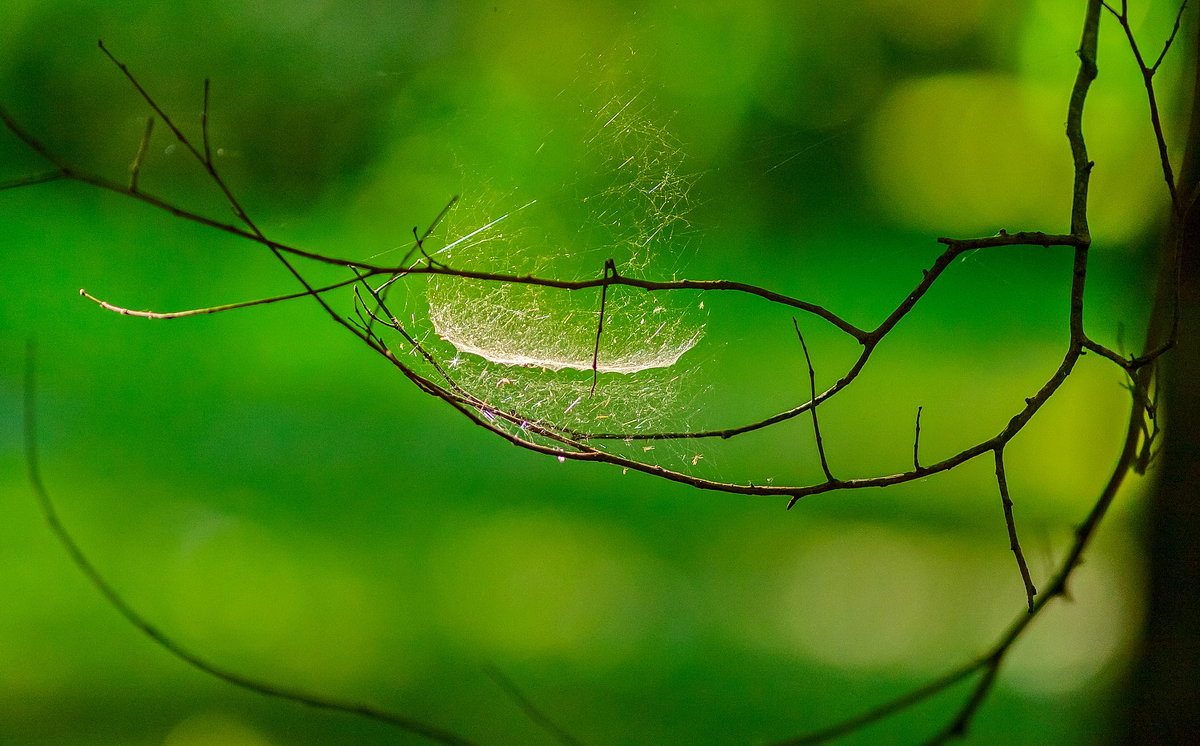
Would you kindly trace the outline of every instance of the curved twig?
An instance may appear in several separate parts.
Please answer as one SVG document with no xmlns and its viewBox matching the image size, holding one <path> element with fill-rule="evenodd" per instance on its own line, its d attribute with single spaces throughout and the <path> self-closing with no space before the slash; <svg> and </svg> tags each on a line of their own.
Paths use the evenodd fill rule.
<svg viewBox="0 0 1200 746">
<path fill-rule="evenodd" d="M 62 523 L 42 479 L 39 462 L 36 415 L 36 378 L 34 345 L 30 343 L 27 349 L 24 400 L 24 433 L 25 455 L 29 481 L 47 525 L 75 566 L 114 609 L 132 626 L 158 646 L 193 669 L 239 688 L 265 696 L 285 700 L 315 708 L 345 713 L 377 721 L 423 737 L 433 742 L 458 746 L 469 746 L 472 742 L 451 732 L 418 720 L 363 704 L 333 699 L 270 683 L 236 672 L 213 663 L 187 648 L 142 616 L 104 577 L 90 560 Z"/>
</svg>

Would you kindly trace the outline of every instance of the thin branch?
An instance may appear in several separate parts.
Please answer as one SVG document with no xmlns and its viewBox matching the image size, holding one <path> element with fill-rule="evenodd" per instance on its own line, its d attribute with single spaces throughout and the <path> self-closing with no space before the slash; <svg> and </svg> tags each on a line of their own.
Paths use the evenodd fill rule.
<svg viewBox="0 0 1200 746">
<path fill-rule="evenodd" d="M 843 736 L 856 732 L 916 705 L 946 690 L 977 672 L 981 667 L 979 661 L 973 661 L 944 674 L 922 686 L 877 707 L 824 729 L 779 741 L 774 742 L 769 746 L 812 746 L 833 741 Z"/>
<path fill-rule="evenodd" d="M 122 315 L 153 319 L 172 319 L 211 314 L 308 297 L 310 293 L 304 292 L 209 307 L 191 309 L 173 312 L 139 311 L 116 305 L 93 296 L 84 289 L 80 289 L 79 294 L 106 310 Z M 314 289 L 314 293 L 323 293 L 357 283 L 359 278 L 355 278 L 330 285 Z"/>
<path fill-rule="evenodd" d="M 0 183 L 0 191 L 30 186 L 70 178 L 61 171 L 50 171 Z"/>
<path fill-rule="evenodd" d="M 922 471 L 919 455 L 919 447 L 921 430 L 920 421 L 921 423 L 922 406 L 918 406 L 916 416 L 913 450 L 913 463 L 915 471 Z"/>
<path fill-rule="evenodd" d="M 818 423 L 817 407 L 814 403 L 809 409 L 811 416 L 817 450 L 822 468 L 828 483 L 838 482 L 831 473 L 826 457 L 823 440 Z M 810 401 L 815 401 L 816 397 L 815 380 L 815 372 L 808 349 L 798 325 L 797 319 L 793 317 L 793 324 L 804 354 L 807 366 L 810 386 Z"/>
<path fill-rule="evenodd" d="M 154 121 L 154 117 L 148 117 L 146 123 L 146 128 L 140 141 L 138 149 L 132 162 L 130 168 L 129 192 L 138 192 L 138 180 L 141 168 L 148 151 L 153 129 Z"/>
<path fill-rule="evenodd" d="M 1176 38 L 1180 29 L 1182 16 L 1188 5 L 1188 0 L 1183 0 L 1180 5 L 1175 18 L 1172 30 L 1164 45 L 1162 50 L 1151 67 L 1151 72 L 1156 73 L 1164 60 Z"/>
<path fill-rule="evenodd" d="M 1026 231 L 1011 233 L 1001 229 L 997 235 L 970 239 L 957 239 L 942 237 L 937 239 L 939 243 L 957 247 L 962 251 L 975 249 L 1005 246 L 1040 246 L 1048 248 L 1054 246 L 1078 246 L 1086 240 L 1078 235 L 1051 234 Z"/>
<path fill-rule="evenodd" d="M 318 696 L 292 688 L 276 685 L 229 670 L 212 663 L 186 648 L 151 623 L 130 605 L 102 575 L 62 523 L 42 479 L 39 463 L 36 414 L 36 366 L 34 345 L 30 342 L 27 349 L 24 401 L 24 425 L 25 455 L 29 481 L 43 516 L 51 532 L 64 549 L 75 566 L 113 609 L 135 628 L 159 647 L 192 668 L 239 688 L 269 697 L 281 699 L 319 709 L 329 710 L 371 719 L 423 737 L 433 742 L 458 746 L 470 746 L 470 741 L 443 729 L 397 714 L 366 705 Z"/>
<path fill-rule="evenodd" d="M 207 77 L 204 81 L 203 92 L 203 97 L 201 117 L 201 128 L 204 159 L 206 163 L 212 164 L 212 155 L 208 125 L 209 121 L 210 99 L 210 95 L 211 81 Z"/>
<path fill-rule="evenodd" d="M 1174 173 L 1162 124 L 1153 78 L 1161 62 L 1177 33 L 1185 2 L 1181 7 L 1177 15 L 1175 25 L 1160 57 L 1152 66 L 1146 64 L 1134 34 L 1127 11 L 1127 4 L 1123 3 L 1119 13 L 1106 3 L 1106 8 L 1114 15 L 1125 34 L 1131 51 L 1142 75 L 1144 87 L 1146 92 L 1150 118 L 1159 154 L 1161 170 L 1169 192 L 1173 214 L 1177 216 L 1182 216 L 1183 206 L 1177 193 Z"/>
<path fill-rule="evenodd" d="M 576 738 L 551 719 L 527 697 L 515 683 L 497 667 L 489 664 L 484 666 L 484 671 L 524 713 L 531 721 L 546 731 L 564 746 L 584 746 L 583 742 Z"/>
<path fill-rule="evenodd" d="M 607 296 L 609 285 L 607 281 L 617 275 L 614 260 L 610 258 L 604 263 L 603 278 L 606 282 L 601 287 L 601 293 L 592 362 L 592 382 L 589 395 L 594 395 L 598 382 L 598 362 L 605 317 Z"/>
<path fill-rule="evenodd" d="M 413 253 L 419 250 L 428 260 L 429 256 L 425 253 L 423 244 L 442 221 L 459 200 L 459 195 L 452 195 L 445 205 L 430 223 L 422 234 L 416 236 L 415 244 L 400 262 L 401 265 L 407 265 Z M 415 235 L 416 228 L 413 229 Z"/>
<path fill-rule="evenodd" d="M 1002 502 L 1003 510 L 1010 543 L 1010 548 L 1014 555 L 1019 569 L 1024 586 L 1028 608 L 1032 612 L 1037 591 L 1032 581 L 1027 563 L 1019 542 L 1013 511 L 1013 505 L 1008 488 L 1002 447 L 997 447 L 995 451 L 995 475 Z"/>
</svg>

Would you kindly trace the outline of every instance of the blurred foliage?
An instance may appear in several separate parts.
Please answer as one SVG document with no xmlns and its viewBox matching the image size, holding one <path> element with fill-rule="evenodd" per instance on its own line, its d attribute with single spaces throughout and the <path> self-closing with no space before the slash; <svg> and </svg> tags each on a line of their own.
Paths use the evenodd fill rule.
<svg viewBox="0 0 1200 746">
<path fill-rule="evenodd" d="M 379 726 L 253 697 L 186 669 L 121 622 L 77 573 L 45 530 L 25 482 L 19 419 L 25 339 L 38 340 L 45 472 L 68 527 L 136 607 L 187 645 L 244 674 L 392 708 L 492 744 L 549 742 L 481 669 L 495 663 L 553 717 L 587 743 L 752 743 L 792 735 L 868 707 L 981 650 L 1024 604 L 987 463 L 882 492 L 820 495 L 795 506 L 717 494 L 514 450 L 413 390 L 306 302 L 164 323 L 108 315 L 77 297 L 80 286 L 129 307 L 174 310 L 294 291 L 291 278 L 255 247 L 78 185 L 52 184 L 0 194 L 0 595 L 0 742 L 27 744 L 287 744 L 416 742 Z M 270 236 L 343 257 L 396 257 L 455 193 L 464 203 L 444 230 L 466 230 L 538 198 L 560 247 L 581 234 L 572 205 L 592 194 L 595 163 L 581 145 L 606 102 L 632 103 L 674 143 L 692 180 L 675 234 L 645 273 L 745 280 L 827 305 L 859 325 L 873 325 L 910 290 L 939 249 L 933 238 L 1021 230 L 1066 231 L 1070 163 L 1062 129 L 1082 9 L 1060 0 L 648 2 L 335 2 L 324 0 L 121 2 L 9 0 L 0 25 L 0 102 L 55 150 L 120 180 L 144 128 L 146 109 L 94 45 L 100 36 L 192 134 L 197 132 L 203 78 L 213 79 L 212 137 L 228 179 Z M 902 470 L 911 460 L 913 414 L 923 405 L 922 451 L 927 463 L 996 432 L 1055 365 L 1064 342 L 1071 257 L 1062 249 L 1013 249 L 966 256 L 882 347 L 860 382 L 821 410 L 835 473 Z M 1071 589 L 1076 603 L 1056 606 L 1016 651 L 972 732 L 971 744 L 1100 742 L 1140 615 L 1138 556 L 1127 535 L 1135 484 Z M 1103 342 L 1134 348 L 1145 315 L 1146 261 L 1164 205 L 1136 72 L 1109 18 L 1085 125 L 1096 162 L 1088 325 Z M 1035 580 L 1048 574 L 1116 454 L 1126 393 L 1115 368 L 1089 359 L 1010 451 L 1009 478 Z M 744 299 L 711 296 L 706 337 L 695 349 L 694 418 L 725 425 L 768 414 L 807 395 L 788 315 Z M 724 478 L 785 481 L 820 478 L 807 424 L 799 422 L 773 440 L 748 435 L 717 449 L 662 445 L 664 456 Z M 161 127 L 141 183 L 217 216 L 229 212 Z M 916 742 L 957 704 L 951 694 L 845 742 Z M 828 385 L 857 350 L 812 323 L 819 385 Z M 1170 29 L 1172 3 L 1149 2 L 1136 30 L 1153 50 Z M 41 170 L 8 133 L 0 139 L 0 180 Z M 1182 48 L 1163 68 L 1164 92 L 1180 78 Z"/>
</svg>

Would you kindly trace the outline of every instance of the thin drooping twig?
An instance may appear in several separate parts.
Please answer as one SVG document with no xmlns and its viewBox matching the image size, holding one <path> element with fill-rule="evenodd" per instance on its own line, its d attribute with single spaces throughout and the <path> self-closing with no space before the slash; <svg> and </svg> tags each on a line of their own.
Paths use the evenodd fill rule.
<svg viewBox="0 0 1200 746">
<path fill-rule="evenodd" d="M 444 729 L 401 715 L 367 705 L 319 696 L 288 687 L 276 685 L 232 671 L 212 663 L 185 647 L 142 616 L 104 577 L 90 560 L 62 522 L 41 476 L 38 444 L 35 349 L 31 341 L 27 348 L 24 400 L 24 429 L 25 457 L 29 481 L 43 516 L 51 532 L 66 552 L 72 563 L 115 610 L 131 625 L 159 647 L 195 670 L 247 691 L 312 707 L 363 717 L 393 726 L 435 742 L 455 746 L 470 746 L 471 742 Z"/>
<path fill-rule="evenodd" d="M 494 665 L 489 664 L 484 666 L 485 673 L 492 678 L 510 699 L 514 701 L 527 718 L 546 731 L 560 743 L 564 746 L 584 746 L 584 743 L 563 728 L 548 716 L 518 687 L 514 681 Z"/>
<path fill-rule="evenodd" d="M 1003 455 L 1003 447 L 996 447 L 995 452 L 995 474 L 1001 500 L 1010 543 L 1010 548 L 1015 557 L 1024 586 L 1029 610 L 1032 612 L 1037 591 L 1032 581 L 1028 566 L 1019 542 L 1013 511 L 1013 503 L 1009 492 Z"/>
<path fill-rule="evenodd" d="M 162 312 L 130 309 L 107 302 L 89 293 L 84 289 L 80 289 L 79 294 L 104 309 L 118 314 L 143 318 L 163 320 L 183 318 L 193 316 L 220 313 L 254 306 L 270 304 L 308 296 L 309 292 L 301 292 L 286 295 L 222 305 L 171 312 Z M 317 293 L 323 293 L 336 289 L 352 285 L 360 281 L 356 278 L 313 289 Z"/>
<path fill-rule="evenodd" d="M 609 285 L 607 281 L 617 274 L 614 260 L 610 258 L 605 261 L 603 275 L 605 282 L 601 287 L 601 293 L 591 368 L 592 372 L 592 380 L 589 395 L 594 395 L 598 382 L 598 363 L 606 311 L 606 304 Z"/>
<path fill-rule="evenodd" d="M 68 178 L 65 174 L 60 171 L 52 171 L 38 174 L 37 174 L 8 181 L 0 182 L 0 191 L 25 187 L 51 182 Z M 3 110 L 0 110 L 0 116 L 3 116 Z"/>
<path fill-rule="evenodd" d="M 827 460 L 822 436 L 820 431 L 817 412 L 817 407 L 815 404 L 809 408 L 813 427 L 815 440 L 821 466 L 828 483 L 833 483 L 837 481 L 831 473 Z M 806 362 L 810 387 L 810 401 L 816 401 L 815 372 L 808 349 L 795 317 L 792 317 L 794 328 L 801 345 Z"/>
</svg>

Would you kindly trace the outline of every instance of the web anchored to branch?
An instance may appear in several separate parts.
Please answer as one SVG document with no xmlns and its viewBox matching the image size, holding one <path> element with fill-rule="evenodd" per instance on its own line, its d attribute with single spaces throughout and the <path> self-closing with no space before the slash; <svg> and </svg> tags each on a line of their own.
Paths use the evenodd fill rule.
<svg viewBox="0 0 1200 746">
<path fill-rule="evenodd" d="M 1008 651 L 1050 601 L 1061 594 L 1127 473 L 1145 468 L 1158 435 L 1154 363 L 1174 345 L 1178 292 L 1158 300 L 1144 352 L 1126 357 L 1091 338 L 1084 325 L 1084 301 L 1089 262 L 1088 192 L 1092 167 L 1084 137 L 1084 104 L 1097 71 L 1096 53 L 1101 13 L 1106 7 L 1125 31 L 1146 84 L 1150 112 L 1175 221 L 1182 221 L 1196 200 L 1179 196 L 1163 132 L 1152 79 L 1175 38 L 1176 25 L 1155 63 L 1145 64 L 1131 30 L 1126 7 L 1088 0 L 1079 50 L 1080 66 L 1068 100 L 1067 140 L 1075 167 L 1069 230 L 1061 235 L 1021 231 L 968 239 L 938 238 L 945 248 L 910 291 L 872 329 L 861 328 L 822 306 L 751 284 L 721 280 L 660 279 L 658 256 L 683 223 L 690 184 L 675 142 L 638 110 L 637 99 L 612 98 L 594 112 L 598 134 L 589 143 L 609 183 L 586 194 L 578 236 L 540 232 L 537 200 L 487 216 L 481 204 L 455 198 L 416 240 L 405 259 L 391 266 L 336 257 L 281 244 L 260 232 L 217 172 L 208 137 L 209 86 L 205 83 L 200 144 L 192 141 L 119 61 L 113 60 L 180 144 L 193 156 L 229 204 L 239 222 L 230 224 L 207 217 L 143 190 L 138 181 L 153 124 L 148 124 L 125 183 L 83 171 L 57 155 L 0 109 L 5 127 L 50 165 L 50 171 L 1 185 L 12 189 L 64 178 L 96 186 L 262 245 L 272 252 L 303 288 L 296 294 L 172 313 L 135 311 L 84 295 L 110 311 L 153 318 L 179 318 L 310 296 L 340 325 L 381 356 L 413 384 L 511 443 L 564 460 L 595 461 L 712 491 L 787 499 L 788 508 L 803 497 L 829 492 L 896 485 L 954 469 L 990 453 L 1008 536 L 1025 592 L 1026 609 L 988 653 L 924 687 L 845 724 L 785 743 L 817 743 L 857 729 L 977 675 L 971 696 L 933 743 L 961 736 L 989 691 Z M 996 433 L 934 463 L 921 463 L 919 409 L 914 430 L 912 470 L 850 477 L 831 467 L 818 409 L 856 383 L 880 343 L 907 317 L 959 256 L 1013 246 L 1059 248 L 1072 253 L 1067 344 L 1055 369 Z M 1116 363 L 1128 376 L 1133 403 L 1121 457 L 1067 554 L 1040 594 L 1021 550 L 1004 451 L 1058 391 L 1087 351 Z M 771 415 L 710 427 L 675 427 L 683 418 L 679 395 L 694 370 L 689 353 L 704 337 L 704 296 L 713 292 L 750 296 L 789 310 L 807 369 L 807 394 Z M 821 481 L 791 484 L 722 481 L 644 457 L 653 441 L 722 441 L 778 425 L 806 414 L 811 422 Z M 828 388 L 818 390 L 815 361 L 803 334 L 813 317 L 858 345 L 858 355 Z M 299 269 L 304 261 L 344 268 L 350 276 L 331 285 L 313 286 Z M 351 310 L 336 310 L 331 294 L 353 288 Z M 1177 266 L 1180 249 L 1176 244 L 1167 260 Z M 449 236 L 436 246 L 435 227 Z"/>
</svg>

